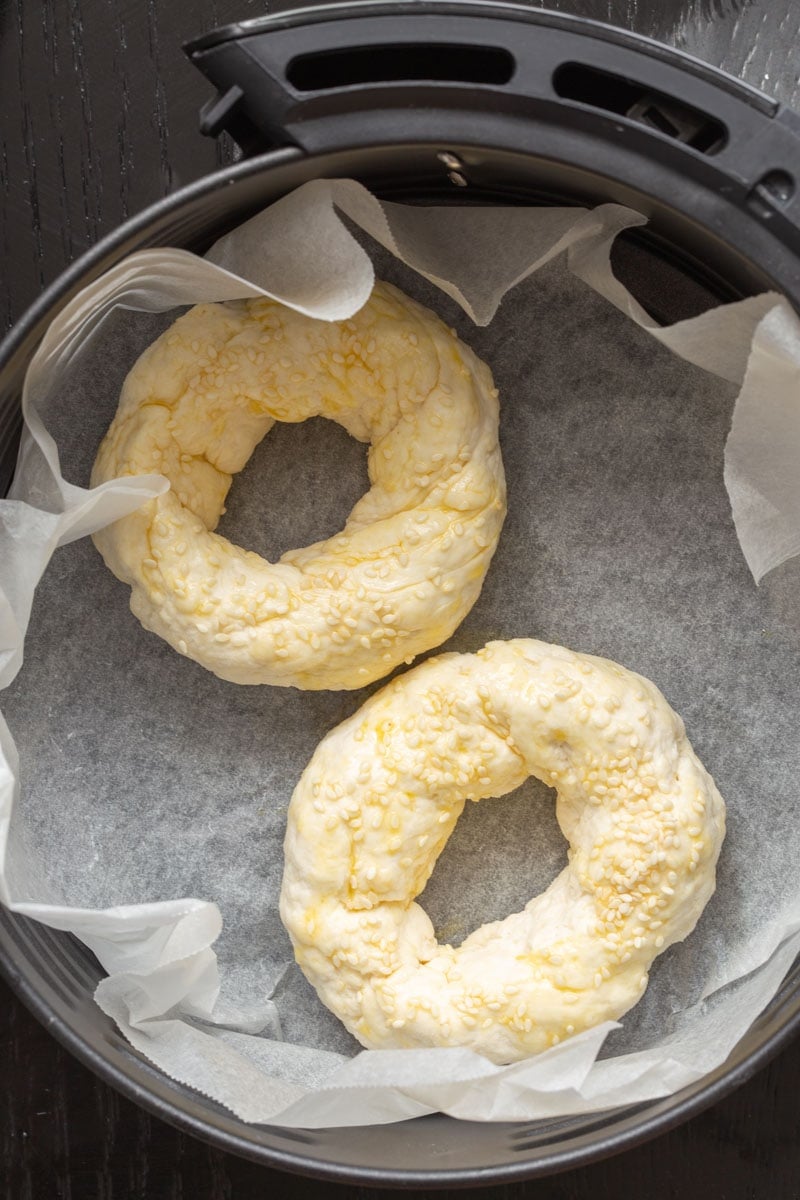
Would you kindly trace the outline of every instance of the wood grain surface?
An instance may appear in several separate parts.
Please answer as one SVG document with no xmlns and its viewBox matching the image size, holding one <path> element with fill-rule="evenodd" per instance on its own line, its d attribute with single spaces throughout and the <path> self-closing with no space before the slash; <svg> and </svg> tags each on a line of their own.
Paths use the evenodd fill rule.
<svg viewBox="0 0 800 1200">
<path fill-rule="evenodd" d="M 224 22 L 261 15 L 266 5 L 257 0 L 0 0 L 0 243 L 3 258 L 0 327 L 9 327 L 49 281 L 98 238 L 162 195 L 233 159 L 233 147 L 206 141 L 197 135 L 197 110 L 209 91 L 179 50 L 183 41 Z M 380 1196 L 384 1191 L 321 1183 L 266 1170 L 206 1146 L 162 1123 L 118 1095 L 70 1057 L 0 984 L 0 1196 L 13 1200 L 224 1200 L 255 1197 Z M 800 1199 L 800 1116 L 796 1099 L 800 1068 L 800 1043 L 795 1043 L 735 1094 L 671 1133 L 613 1159 L 542 1181 L 473 1191 L 485 1200 L 526 1196 L 601 1200 L 631 1196 L 723 1200 Z M 792 103 L 800 101 L 800 4 L 793 0 L 571 0 L 551 0 L 549 7 L 614 23 L 680 46 Z"/>
</svg>

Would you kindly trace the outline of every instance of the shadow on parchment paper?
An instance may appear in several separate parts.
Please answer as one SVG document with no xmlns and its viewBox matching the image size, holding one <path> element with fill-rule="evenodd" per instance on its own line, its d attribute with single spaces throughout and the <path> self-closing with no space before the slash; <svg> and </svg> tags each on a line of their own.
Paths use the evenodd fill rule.
<svg viewBox="0 0 800 1200">
<path fill-rule="evenodd" d="M 765 618 L 767 624 L 764 630 L 765 639 L 775 636 L 787 638 L 797 650 L 800 646 L 800 557 L 795 557 L 775 568 L 763 579 L 760 586 L 765 602 Z"/>
</svg>

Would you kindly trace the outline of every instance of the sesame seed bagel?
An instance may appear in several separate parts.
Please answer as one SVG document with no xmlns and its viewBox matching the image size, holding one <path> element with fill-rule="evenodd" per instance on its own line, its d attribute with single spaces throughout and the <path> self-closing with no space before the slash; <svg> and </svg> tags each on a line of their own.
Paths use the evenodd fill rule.
<svg viewBox="0 0 800 1200">
<path fill-rule="evenodd" d="M 498 1063 L 516 1061 L 630 1009 L 643 994 L 654 957 L 690 933 L 715 888 L 715 866 L 724 834 L 724 802 L 686 739 L 683 723 L 651 682 L 609 661 L 532 640 L 491 643 L 475 655 L 445 655 L 428 661 L 383 688 L 321 742 L 294 791 L 289 812 L 280 910 L 299 964 L 321 998 L 363 1045 L 372 1048 L 467 1046 Z M 414 898 L 422 891 L 466 801 L 506 795 L 532 774 L 557 790 L 557 819 L 569 843 L 568 866 L 523 911 L 477 929 L 457 948 L 437 943 L 430 920 Z"/>
<path fill-rule="evenodd" d="M 505 484 L 498 440 L 498 404 L 489 369 L 436 316 L 389 285 L 378 283 L 366 305 L 349 320 L 334 323 L 309 318 L 269 299 L 197 306 L 176 321 L 138 360 L 125 381 L 117 413 L 94 463 L 92 485 L 124 475 L 161 472 L 171 483 L 168 492 L 93 536 L 110 570 L 132 587 L 131 609 L 145 627 L 225 680 L 313 689 L 347 689 L 363 686 L 447 638 L 476 601 L 505 516 Z M 289 553 L 273 564 L 214 533 L 232 480 L 275 421 L 299 422 L 317 414 L 335 420 L 358 440 L 370 442 L 368 465 L 371 488 L 354 507 L 340 535 Z"/>
</svg>

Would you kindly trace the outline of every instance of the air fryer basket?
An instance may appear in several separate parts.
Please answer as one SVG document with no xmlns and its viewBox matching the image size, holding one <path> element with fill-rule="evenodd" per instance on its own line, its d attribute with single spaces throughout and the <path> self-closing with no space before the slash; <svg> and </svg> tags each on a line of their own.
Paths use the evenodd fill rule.
<svg viewBox="0 0 800 1200">
<path fill-rule="evenodd" d="M 19 399 L 26 364 L 49 321 L 75 291 L 135 249 L 170 244 L 201 252 L 226 230 L 313 177 L 356 177 L 383 198 L 426 203 L 591 204 L 611 200 L 632 206 L 651 218 L 647 229 L 622 236 L 615 250 L 617 271 L 646 307 L 662 321 L 675 321 L 719 302 L 775 287 L 800 308 L 800 205 L 792 166 L 800 161 L 800 119 L 761 94 L 665 47 L 593 23 L 512 5 L 448 1 L 431 3 L 357 3 L 298 10 L 223 29 L 192 43 L 186 51 L 219 91 L 200 116 L 204 133 L 229 132 L 249 157 L 145 210 L 73 265 L 35 304 L 0 348 L 0 488 L 10 480 L 20 424 Z M 800 964 L 720 1069 L 675 1096 L 625 1109 L 523 1125 L 467 1123 L 439 1115 L 387 1126 L 307 1131 L 245 1125 L 228 1112 L 161 1074 L 127 1044 L 91 999 L 102 971 L 78 940 L 0 909 L 0 968 L 23 1000 L 66 1046 L 106 1080 L 168 1121 L 236 1153 L 279 1167 L 334 1179 L 404 1186 L 474 1184 L 536 1176 L 603 1156 L 666 1130 L 743 1082 L 790 1038 L 800 1023 Z"/>
</svg>

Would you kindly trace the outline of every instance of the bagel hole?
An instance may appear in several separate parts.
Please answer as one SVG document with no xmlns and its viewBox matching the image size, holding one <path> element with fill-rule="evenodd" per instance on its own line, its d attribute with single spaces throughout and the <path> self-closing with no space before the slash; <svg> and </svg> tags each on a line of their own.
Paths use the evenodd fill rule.
<svg viewBox="0 0 800 1200">
<path fill-rule="evenodd" d="M 418 901 L 430 918 L 439 942 L 458 945 L 477 928 L 522 910 L 529 901 L 544 891 L 566 865 L 566 841 L 556 820 L 555 791 L 536 779 L 530 777 L 524 784 L 505 796 L 467 804 Z"/>
<path fill-rule="evenodd" d="M 296 424 L 276 423 L 256 448 L 243 470 L 234 477 L 217 531 L 234 543 L 258 554 L 274 563 L 288 550 L 307 546 L 333 536 L 341 529 L 354 505 L 369 490 L 366 445 L 357 441 L 335 422 L 321 417 L 315 417 Z"/>
</svg>

